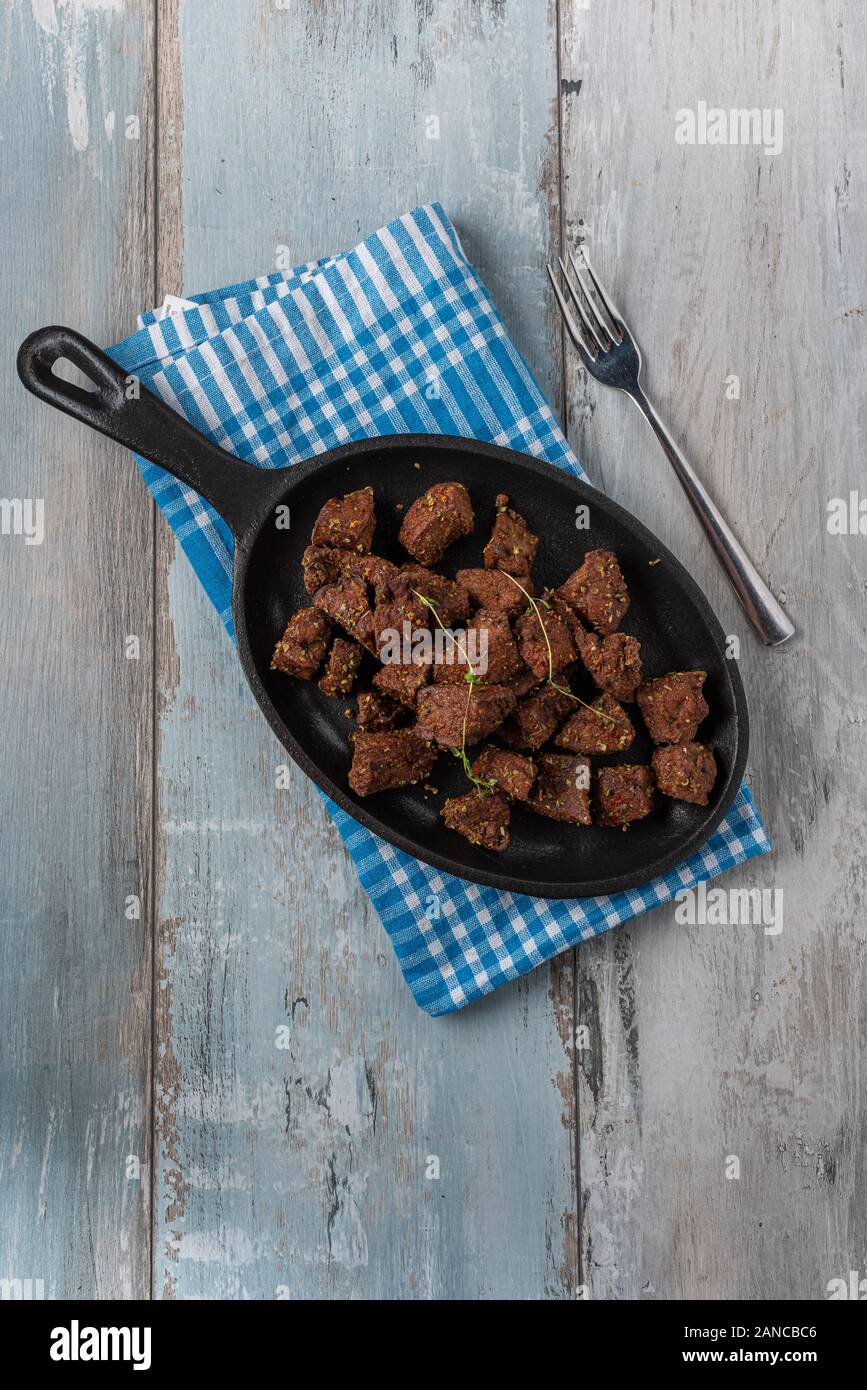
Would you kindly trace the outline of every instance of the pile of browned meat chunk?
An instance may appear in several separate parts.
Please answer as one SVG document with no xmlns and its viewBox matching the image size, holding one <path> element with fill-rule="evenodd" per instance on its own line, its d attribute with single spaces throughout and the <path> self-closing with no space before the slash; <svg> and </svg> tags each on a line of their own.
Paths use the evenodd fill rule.
<svg viewBox="0 0 867 1390">
<path fill-rule="evenodd" d="M 593 549 L 559 588 L 538 594 L 531 575 L 539 540 L 503 494 L 497 497 L 495 522 L 479 568 L 459 569 L 453 579 L 433 570 L 451 543 L 472 533 L 475 523 L 472 502 L 462 483 L 435 483 L 408 508 L 398 538 L 411 562 L 392 561 L 372 553 L 376 521 L 372 487 L 329 500 L 321 510 L 302 561 L 305 586 L 313 602 L 293 615 L 273 654 L 272 668 L 307 682 L 316 678 L 323 694 L 346 701 L 359 679 L 349 785 L 360 798 L 427 779 L 443 751 L 460 757 L 468 779 L 467 794 L 447 799 L 441 813 L 446 824 L 474 844 L 496 852 L 508 848 L 511 811 L 517 802 L 536 814 L 571 824 L 625 828 L 654 810 L 655 794 L 706 806 L 717 775 L 714 755 L 695 738 L 709 710 L 702 693 L 704 671 L 673 672 L 645 681 L 638 639 L 617 630 L 631 602 L 617 557 L 607 550 Z M 594 766 L 589 760 L 627 752 L 637 732 L 625 705 L 636 704 L 655 747 L 650 766 L 622 763 Z M 584 702 L 571 688 L 569 676 L 584 667 L 599 691 Z"/>
</svg>

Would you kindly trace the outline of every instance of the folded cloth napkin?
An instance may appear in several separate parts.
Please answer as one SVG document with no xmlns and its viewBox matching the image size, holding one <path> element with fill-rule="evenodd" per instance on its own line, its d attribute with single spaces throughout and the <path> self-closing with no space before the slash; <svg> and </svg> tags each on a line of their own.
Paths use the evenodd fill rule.
<svg viewBox="0 0 867 1390">
<path fill-rule="evenodd" d="M 357 438 L 406 432 L 462 435 L 513 448 L 584 476 L 525 362 L 514 347 L 483 284 L 465 258 L 457 234 L 440 206 L 434 203 L 395 220 L 344 254 L 191 298 L 141 316 L 139 330 L 109 351 L 115 360 L 216 443 L 249 462 L 268 468 L 283 467 Z M 772 847 L 745 784 L 724 821 L 702 849 L 675 870 L 633 891 L 591 900 L 542 900 L 475 885 L 428 867 L 377 837 L 323 797 L 398 956 L 400 967 L 418 1005 L 434 1016 L 458 1009 L 548 959 Z M 138 458 L 144 478 L 231 635 L 232 538 L 226 524 L 204 500 L 154 465 Z"/>
</svg>

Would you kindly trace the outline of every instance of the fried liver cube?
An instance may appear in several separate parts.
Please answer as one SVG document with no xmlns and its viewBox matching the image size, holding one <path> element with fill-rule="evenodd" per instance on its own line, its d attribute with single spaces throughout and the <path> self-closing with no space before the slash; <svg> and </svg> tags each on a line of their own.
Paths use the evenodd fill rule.
<svg viewBox="0 0 867 1390">
<path fill-rule="evenodd" d="M 340 573 L 336 558 L 339 553 L 334 547 L 328 547 L 307 545 L 302 557 L 302 569 L 304 585 L 308 593 L 312 595 L 319 589 L 335 582 L 339 579 Z"/>
<path fill-rule="evenodd" d="M 410 708 L 415 708 L 418 693 L 430 681 L 431 669 L 429 665 L 418 663 L 406 663 L 393 662 L 382 666 L 373 679 L 373 686 L 378 693 L 387 695 L 401 704 Z"/>
<path fill-rule="evenodd" d="M 338 637 L 334 641 L 328 655 L 325 672 L 319 681 L 319 688 L 325 694 L 332 697 L 347 696 L 352 690 L 363 653 L 362 647 L 357 643 Z"/>
<path fill-rule="evenodd" d="M 413 729 L 400 729 L 392 732 L 372 733 L 357 733 L 354 740 L 352 763 L 348 779 L 350 788 L 359 796 L 366 796 L 416 782 L 428 775 L 436 761 L 439 751 Z"/>
<path fill-rule="evenodd" d="M 713 753 L 703 745 L 694 742 L 685 743 L 661 747 L 654 751 L 651 761 L 657 787 L 668 797 L 706 807 L 717 776 L 717 766 Z"/>
<path fill-rule="evenodd" d="M 619 765 L 598 769 L 596 784 L 596 807 L 598 824 L 609 827 L 624 827 L 633 821 L 646 817 L 653 809 L 653 798 L 654 782 L 651 768 L 645 765 Z"/>
<path fill-rule="evenodd" d="M 561 614 L 543 601 L 539 606 L 539 612 L 532 608 L 520 616 L 514 626 L 522 660 L 540 680 L 552 675 L 555 679 L 577 656 L 576 642 L 569 623 Z"/>
<path fill-rule="evenodd" d="M 558 595 L 557 591 L 546 591 L 543 596 L 545 603 L 564 621 L 572 636 L 577 652 L 587 632 L 576 612 Z"/>
<path fill-rule="evenodd" d="M 609 551 L 598 549 L 586 552 L 583 563 L 558 589 L 557 593 L 578 615 L 601 635 L 608 635 L 617 629 L 629 606 L 629 597 L 617 556 Z"/>
<path fill-rule="evenodd" d="M 437 613 L 444 625 L 449 626 L 462 621 L 469 617 L 471 610 L 470 596 L 465 588 L 459 583 L 440 575 L 421 565 L 413 564 L 405 564 L 400 567 L 400 572 L 408 577 L 414 591 L 433 602 Z"/>
<path fill-rule="evenodd" d="M 429 611 L 416 594 L 409 578 L 399 571 L 376 586 L 376 602 L 373 614 L 373 627 L 377 651 L 382 659 L 383 643 L 395 634 L 402 640 L 405 634 L 404 624 L 409 625 L 406 634 L 411 644 L 418 632 L 428 629 Z"/>
<path fill-rule="evenodd" d="M 386 732 L 405 724 L 410 716 L 407 707 L 402 705 L 390 696 L 374 690 L 360 691 L 357 697 L 357 724 L 360 732 Z"/>
<path fill-rule="evenodd" d="M 635 729 L 622 706 L 608 692 L 604 692 L 588 707 L 581 706 L 560 729 L 555 739 L 556 745 L 574 753 L 589 754 L 608 754 L 624 751 L 630 747 L 635 737 Z"/>
<path fill-rule="evenodd" d="M 334 546 L 317 546 L 311 545 L 306 548 L 302 557 L 302 568 L 305 587 L 311 595 L 324 585 L 338 582 L 343 576 L 358 579 L 367 584 L 376 585 L 398 572 L 398 568 L 385 558 L 371 554 L 357 554 L 348 550 L 341 550 Z"/>
<path fill-rule="evenodd" d="M 420 736 L 434 741 L 446 747 L 470 746 L 479 742 L 498 727 L 515 706 L 516 701 L 514 692 L 506 686 L 477 684 L 472 686 L 465 683 L 459 686 L 440 684 L 432 685 L 420 690 L 416 698 L 417 726 Z"/>
<path fill-rule="evenodd" d="M 344 577 L 338 582 L 324 586 L 314 594 L 315 603 L 336 625 L 340 627 L 353 639 L 375 653 L 376 649 L 374 637 L 373 614 L 370 608 L 366 585 L 358 578 Z"/>
<path fill-rule="evenodd" d="M 457 570 L 456 581 L 466 589 L 474 607 L 503 612 L 514 617 L 525 609 L 527 602 L 525 592 L 535 598 L 535 588 L 529 576 L 516 583 L 503 571 L 472 568 Z"/>
<path fill-rule="evenodd" d="M 373 487 L 369 486 L 339 498 L 330 498 L 322 507 L 313 526 L 310 543 L 314 546 L 331 546 L 360 553 L 370 551 L 376 524 Z"/>
<path fill-rule="evenodd" d="M 506 849 L 509 843 L 510 808 L 506 797 L 499 793 L 487 794 L 474 790 L 465 795 L 447 800 L 441 812 L 445 824 L 475 845 L 498 852 Z"/>
<path fill-rule="evenodd" d="M 491 684 L 507 684 L 516 679 L 523 669 L 523 662 L 516 642 L 513 636 L 507 615 L 495 610 L 480 609 L 467 628 L 468 642 L 467 651 L 473 657 L 472 634 L 475 634 L 475 648 L 479 658 L 474 667 L 485 682 Z"/>
<path fill-rule="evenodd" d="M 369 486 L 344 495 L 340 498 L 329 499 L 320 510 L 311 532 L 311 544 L 315 546 L 331 546 L 356 554 L 370 553 L 376 525 L 374 489 Z"/>
<path fill-rule="evenodd" d="M 519 701 L 537 687 L 540 683 L 539 679 L 528 667 L 524 667 L 514 679 L 509 682 Z"/>
<path fill-rule="evenodd" d="M 555 732 L 567 714 L 574 706 L 574 702 L 570 697 L 546 683 L 520 700 L 513 715 L 508 718 L 499 731 L 499 735 L 510 747 L 534 751 L 540 748 Z"/>
<path fill-rule="evenodd" d="M 343 551 L 339 562 L 341 575 L 354 577 L 375 588 L 392 579 L 399 574 L 398 566 L 380 556 L 368 553 L 358 554 Z"/>
<path fill-rule="evenodd" d="M 299 609 L 291 618 L 283 634 L 275 646 L 270 669 L 278 670 L 302 680 L 311 680 L 318 670 L 326 653 L 331 629 L 325 614 L 315 607 Z"/>
<path fill-rule="evenodd" d="M 521 578 L 529 575 L 540 539 L 532 533 L 523 517 L 509 507 L 509 497 L 501 493 L 496 499 L 497 512 L 491 537 L 483 552 L 484 564 L 487 569 L 495 569 Z"/>
<path fill-rule="evenodd" d="M 411 505 L 405 516 L 399 532 L 399 542 L 421 565 L 428 566 L 438 562 L 446 549 L 453 541 L 472 532 L 474 525 L 474 515 L 469 495 L 463 484 L 456 482 L 436 483 Z"/>
<path fill-rule="evenodd" d="M 562 754 L 541 754 L 538 764 L 538 775 L 534 791 L 528 803 L 530 809 L 549 818 L 566 823 L 588 825 L 592 823 L 590 804 L 590 764 L 586 759 Z"/>
<path fill-rule="evenodd" d="M 614 696 L 618 701 L 631 702 L 635 699 L 636 690 L 643 678 L 640 643 L 632 636 L 617 632 L 601 638 L 596 632 L 586 632 L 579 642 L 579 650 L 582 661 L 598 687 Z"/>
<path fill-rule="evenodd" d="M 500 789 L 515 800 L 527 801 L 537 774 L 537 769 L 532 760 L 518 753 L 499 748 L 489 743 L 471 765 L 472 775 L 487 781 L 494 781 Z"/>
<path fill-rule="evenodd" d="M 463 681 L 468 669 L 465 653 L 469 656 L 472 671 L 487 684 L 508 684 L 522 671 L 522 661 L 506 615 L 495 611 L 480 610 L 466 629 L 466 636 L 463 640 L 443 641 L 443 661 L 436 661 L 434 667 L 434 681 L 455 684 Z"/>
<path fill-rule="evenodd" d="M 707 672 L 700 671 L 672 672 L 664 676 L 641 684 L 637 692 L 636 698 L 650 736 L 656 744 L 679 744 L 694 741 L 699 726 L 710 711 L 702 693 L 702 688 Z"/>
</svg>

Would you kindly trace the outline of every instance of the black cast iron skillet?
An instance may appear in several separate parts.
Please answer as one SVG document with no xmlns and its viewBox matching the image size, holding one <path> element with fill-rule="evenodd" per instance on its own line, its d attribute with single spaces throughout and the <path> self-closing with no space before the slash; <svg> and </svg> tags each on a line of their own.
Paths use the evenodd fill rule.
<svg viewBox="0 0 867 1390">
<path fill-rule="evenodd" d="M 255 697 L 278 738 L 297 763 L 333 801 L 386 841 L 447 873 L 512 892 L 555 898 L 613 894 L 637 886 L 683 862 L 704 843 L 729 809 L 741 781 L 748 748 L 748 714 L 737 664 L 725 658 L 725 634 L 700 590 L 680 563 L 643 525 L 599 492 L 563 471 L 534 458 L 463 438 L 409 435 L 360 440 L 285 469 L 269 470 L 247 464 L 219 449 L 142 386 L 139 399 L 127 399 L 125 373 L 88 340 L 68 328 L 48 327 L 29 336 L 18 353 L 18 372 L 25 386 L 37 396 L 156 463 L 207 499 L 228 523 L 234 536 L 233 618 L 240 660 Z M 447 569 L 481 565 L 481 550 L 490 533 L 497 493 L 504 490 L 541 539 L 533 575 L 538 586 L 560 584 L 581 561 L 585 549 L 609 548 L 618 554 L 633 602 L 622 627 L 640 638 L 646 676 L 699 667 L 708 673 L 705 691 L 711 712 L 698 734 L 718 759 L 719 776 L 708 808 L 659 798 L 659 810 L 626 830 L 563 825 L 516 807 L 512 815 L 511 844 L 501 855 L 479 849 L 445 827 L 438 815 L 444 799 L 413 786 L 359 800 L 347 786 L 353 724 L 343 713 L 347 702 L 325 698 L 314 682 L 302 683 L 270 670 L 271 653 L 293 611 L 310 600 L 303 586 L 300 561 L 319 509 L 328 498 L 372 484 L 377 504 L 376 552 L 399 561 L 397 536 L 404 509 L 434 481 L 460 480 L 468 489 L 476 512 L 476 533 L 449 548 Z M 450 796 L 469 789 L 457 760 L 444 753 L 428 781 Z M 96 385 L 94 393 L 64 382 L 51 368 L 65 357 Z M 653 750 L 638 717 L 639 735 L 630 751 L 612 761 L 647 763 Z M 275 525 L 275 508 L 286 505 L 292 510 L 289 530 Z M 590 529 L 575 527 L 580 504 L 589 505 Z M 590 678 L 576 693 L 592 699 Z"/>
</svg>

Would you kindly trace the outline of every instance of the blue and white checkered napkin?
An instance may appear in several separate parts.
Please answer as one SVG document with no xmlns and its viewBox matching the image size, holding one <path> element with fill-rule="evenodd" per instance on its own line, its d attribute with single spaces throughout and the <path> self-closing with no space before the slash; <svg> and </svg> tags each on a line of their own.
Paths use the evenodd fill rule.
<svg viewBox="0 0 867 1390">
<path fill-rule="evenodd" d="M 265 468 L 280 468 L 358 438 L 407 432 L 464 435 L 535 455 L 580 476 L 584 475 L 523 359 L 510 340 L 486 289 L 465 258 L 457 236 L 441 207 L 433 203 L 394 221 L 345 254 L 194 297 L 181 312 L 144 314 L 138 331 L 110 351 L 115 360 L 221 447 Z M 728 816 L 704 848 L 676 870 L 626 894 L 587 900 L 541 900 L 474 885 L 429 868 L 375 836 L 326 798 L 326 803 L 389 936 L 416 1002 L 432 1016 L 454 1011 L 573 945 L 609 929 L 771 847 L 748 789 L 743 785 Z M 139 458 L 142 474 L 231 634 L 232 539 L 227 526 L 208 504 L 160 469 Z"/>
</svg>

